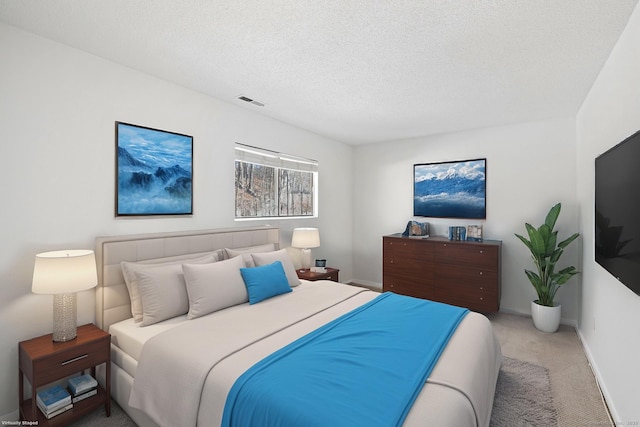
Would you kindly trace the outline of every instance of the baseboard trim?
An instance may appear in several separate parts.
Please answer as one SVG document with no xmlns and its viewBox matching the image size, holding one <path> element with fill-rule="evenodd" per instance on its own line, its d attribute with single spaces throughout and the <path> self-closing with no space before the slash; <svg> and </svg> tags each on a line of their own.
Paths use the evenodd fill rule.
<svg viewBox="0 0 640 427">
<path fill-rule="evenodd" d="M 587 345 L 581 330 L 577 326 L 576 330 L 579 339 L 589 363 L 590 368 L 592 371 L 596 380 L 596 384 L 600 392 L 602 399 L 610 418 L 612 425 L 622 425 L 618 421 L 620 418 L 612 402 L 613 402 L 610 394 L 607 389 L 604 381 L 588 345 Z"/>
</svg>

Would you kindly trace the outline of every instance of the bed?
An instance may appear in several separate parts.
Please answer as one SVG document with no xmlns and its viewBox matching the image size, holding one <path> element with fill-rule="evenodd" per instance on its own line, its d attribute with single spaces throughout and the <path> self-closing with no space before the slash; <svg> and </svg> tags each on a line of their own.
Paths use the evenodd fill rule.
<svg viewBox="0 0 640 427">
<path fill-rule="evenodd" d="M 368 289 L 327 281 L 310 282 L 287 277 L 289 284 L 298 281 L 289 290 L 250 305 L 232 292 L 217 300 L 189 299 L 187 312 L 177 314 L 163 307 L 140 320 L 140 295 L 132 294 L 124 277 L 131 273 L 122 265 L 140 267 L 140 291 L 148 305 L 150 288 L 162 284 L 157 272 L 164 268 L 175 272 L 176 265 L 183 268 L 188 289 L 187 298 L 197 294 L 198 274 L 235 265 L 270 267 L 274 259 L 290 262 L 283 258 L 279 228 L 269 226 L 168 233 L 99 237 L 95 245 L 99 282 L 96 291 L 96 321 L 98 326 L 112 334 L 111 395 L 139 426 L 174 425 L 220 425 L 225 415 L 225 405 L 236 383 L 254 366 L 285 347 L 355 311 L 376 303 L 382 295 Z M 470 312 L 462 317 L 403 419 L 403 426 L 488 426 L 502 355 L 490 323 L 482 314 Z M 347 406 L 356 407 L 361 404 L 358 396 L 351 396 Z M 173 303 L 180 298 L 164 295 Z M 285 274 L 290 272 L 291 265 L 285 265 Z M 404 365 L 401 355 L 395 363 Z M 219 300 L 229 300 L 221 307 Z"/>
</svg>

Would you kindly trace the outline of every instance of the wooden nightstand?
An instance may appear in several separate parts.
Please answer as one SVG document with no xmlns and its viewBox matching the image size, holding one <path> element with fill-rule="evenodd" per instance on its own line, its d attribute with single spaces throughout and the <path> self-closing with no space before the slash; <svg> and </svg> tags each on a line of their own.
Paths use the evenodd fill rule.
<svg viewBox="0 0 640 427">
<path fill-rule="evenodd" d="M 52 333 L 19 343 L 19 392 L 20 416 L 22 421 L 37 421 L 40 426 L 53 426 L 64 425 L 85 415 L 104 404 L 107 416 L 110 416 L 110 349 L 111 335 L 92 324 L 87 324 L 77 328 L 77 337 L 73 340 L 61 343 L 52 342 Z M 69 376 L 80 373 L 87 369 L 91 369 L 91 374 L 95 377 L 95 366 L 106 363 L 106 383 L 103 389 L 100 385 L 96 395 L 75 403 L 72 409 L 50 419 L 46 419 L 43 413 L 36 407 L 36 395 L 38 388 Z M 24 400 L 24 387 L 23 383 L 25 376 L 31 384 L 32 390 L 31 399 Z"/>
<path fill-rule="evenodd" d="M 327 267 L 325 273 L 319 273 L 313 272 L 309 269 L 299 269 L 296 271 L 299 278 L 312 281 L 321 280 L 331 280 L 337 282 L 339 281 L 338 277 L 339 273 L 339 269 Z"/>
</svg>

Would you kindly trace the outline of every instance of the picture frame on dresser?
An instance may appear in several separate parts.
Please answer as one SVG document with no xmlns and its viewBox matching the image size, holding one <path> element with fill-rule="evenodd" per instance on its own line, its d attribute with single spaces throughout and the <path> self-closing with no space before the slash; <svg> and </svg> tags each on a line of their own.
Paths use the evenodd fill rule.
<svg viewBox="0 0 640 427">
<path fill-rule="evenodd" d="M 483 241 L 483 230 L 482 225 L 468 225 L 467 228 L 466 236 L 467 240 L 472 241 L 476 241 L 480 242 Z"/>
<path fill-rule="evenodd" d="M 193 136 L 121 122 L 115 122 L 116 161 L 115 206 L 115 217 L 173 215 L 192 215 L 193 209 Z"/>
</svg>

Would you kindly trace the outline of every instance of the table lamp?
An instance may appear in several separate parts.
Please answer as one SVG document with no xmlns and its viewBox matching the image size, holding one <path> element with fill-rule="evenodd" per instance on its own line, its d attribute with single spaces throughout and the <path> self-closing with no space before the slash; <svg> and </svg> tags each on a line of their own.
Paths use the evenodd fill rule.
<svg viewBox="0 0 640 427">
<path fill-rule="evenodd" d="M 318 228 L 296 228 L 293 230 L 292 243 L 292 247 L 301 248 L 302 257 L 301 258 L 302 268 L 311 268 L 311 248 L 320 247 L 320 240 Z"/>
<path fill-rule="evenodd" d="M 76 338 L 77 306 L 76 292 L 94 288 L 97 284 L 97 273 L 94 252 L 90 250 L 64 250 L 41 253 L 36 255 L 32 285 L 32 292 L 38 294 L 54 294 L 53 317 L 53 342 L 64 342 Z"/>
</svg>

